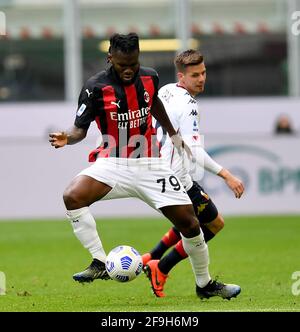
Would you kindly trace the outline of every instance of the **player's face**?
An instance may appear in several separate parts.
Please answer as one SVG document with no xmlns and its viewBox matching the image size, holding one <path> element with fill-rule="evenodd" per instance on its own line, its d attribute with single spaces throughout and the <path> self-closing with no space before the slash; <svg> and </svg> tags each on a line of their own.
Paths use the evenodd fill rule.
<svg viewBox="0 0 300 332">
<path fill-rule="evenodd" d="M 193 96 L 203 92 L 204 90 L 206 78 L 206 68 L 204 62 L 200 63 L 202 64 L 188 66 L 185 71 L 186 72 L 180 72 L 178 73 L 179 83 Z"/>
<path fill-rule="evenodd" d="M 112 53 L 109 59 L 118 75 L 123 83 L 126 84 L 130 84 L 132 81 L 140 66 L 139 61 L 139 51 L 137 50 L 129 54 L 123 53 L 121 51 L 117 51 Z"/>
</svg>

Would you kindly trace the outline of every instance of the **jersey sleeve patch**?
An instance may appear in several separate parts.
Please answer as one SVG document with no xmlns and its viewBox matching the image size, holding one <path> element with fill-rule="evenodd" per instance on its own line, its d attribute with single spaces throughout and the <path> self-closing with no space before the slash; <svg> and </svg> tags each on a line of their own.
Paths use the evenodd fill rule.
<svg viewBox="0 0 300 332">
<path fill-rule="evenodd" d="M 76 114 L 77 114 L 78 118 L 79 117 L 82 115 L 86 108 L 87 107 L 86 104 L 83 103 L 78 110 Z"/>
</svg>

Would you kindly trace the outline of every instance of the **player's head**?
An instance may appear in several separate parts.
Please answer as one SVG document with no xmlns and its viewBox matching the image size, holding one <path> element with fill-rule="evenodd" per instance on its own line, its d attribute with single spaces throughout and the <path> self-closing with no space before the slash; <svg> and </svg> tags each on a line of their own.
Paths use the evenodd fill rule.
<svg viewBox="0 0 300 332">
<path fill-rule="evenodd" d="M 130 33 L 126 35 L 120 34 L 114 34 L 110 39 L 110 45 L 107 59 L 112 65 L 115 70 L 123 83 L 127 84 L 131 82 L 139 69 L 139 36 L 135 33 Z"/>
<path fill-rule="evenodd" d="M 174 63 L 176 67 L 179 84 L 188 90 L 190 94 L 194 96 L 204 91 L 204 89 L 206 78 L 206 68 L 204 62 L 204 58 L 202 54 L 196 50 L 191 49 L 184 51 L 179 54 L 175 57 Z"/>
</svg>

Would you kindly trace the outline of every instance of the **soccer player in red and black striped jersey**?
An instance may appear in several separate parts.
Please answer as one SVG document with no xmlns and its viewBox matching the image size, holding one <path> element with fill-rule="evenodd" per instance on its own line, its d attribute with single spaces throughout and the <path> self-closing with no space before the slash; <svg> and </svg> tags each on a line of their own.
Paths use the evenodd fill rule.
<svg viewBox="0 0 300 332">
<path fill-rule="evenodd" d="M 73 275 L 73 279 L 80 282 L 89 282 L 95 279 L 108 279 L 105 267 L 106 255 L 96 228 L 96 223 L 89 209 L 90 205 L 99 200 L 132 197 L 137 197 L 159 211 L 170 220 L 182 235 L 183 246 L 190 259 L 195 277 L 196 287 L 206 291 L 206 287 L 211 288 L 211 279 L 208 269 L 208 249 L 190 200 L 181 183 L 167 164 L 159 155 L 160 148 L 156 138 L 156 132 L 152 125 L 152 116 L 164 127 L 175 146 L 182 155 L 191 153 L 180 136 L 175 131 L 158 96 L 158 76 L 154 69 L 141 67 L 139 63 L 139 38 L 134 32 L 127 35 L 116 34 L 111 37 L 108 56 L 109 68 L 97 74 L 88 80 L 81 91 L 75 122 L 72 128 L 65 132 L 51 133 L 49 141 L 56 148 L 77 143 L 85 137 L 91 122 L 96 121 L 103 138 L 101 145 L 90 153 L 89 161 L 95 161 L 92 165 L 78 174 L 64 192 L 64 203 L 75 234 L 84 247 L 88 249 L 93 259 L 88 269 Z M 223 293 L 228 297 L 235 296 L 230 288 L 224 288 Z M 217 284 L 213 283 L 216 295 L 220 292 Z"/>
<path fill-rule="evenodd" d="M 89 79 L 81 92 L 79 99 L 79 108 L 75 122 L 75 126 L 88 130 L 91 121 L 95 120 L 103 138 L 102 144 L 90 154 L 90 161 L 95 161 L 99 156 L 104 157 L 132 158 L 155 157 L 159 157 L 159 145 L 155 137 L 156 130 L 152 126 L 152 113 L 157 109 L 157 105 L 152 107 L 153 103 L 157 104 L 158 76 L 156 72 L 150 68 L 140 67 L 137 59 L 138 53 L 137 49 L 133 58 L 131 54 L 113 53 L 108 56 L 108 61 L 114 64 L 108 70 L 100 72 Z"/>
</svg>

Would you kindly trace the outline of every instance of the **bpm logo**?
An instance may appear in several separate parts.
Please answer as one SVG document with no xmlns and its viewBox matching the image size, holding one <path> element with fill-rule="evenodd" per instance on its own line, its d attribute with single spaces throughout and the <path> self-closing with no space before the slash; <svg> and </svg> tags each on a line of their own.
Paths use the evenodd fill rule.
<svg viewBox="0 0 300 332">
<path fill-rule="evenodd" d="M 291 30 L 292 34 L 296 36 L 300 35 L 300 11 L 296 11 L 292 13 L 291 18 L 294 22 L 295 21 L 292 25 Z"/>
<path fill-rule="evenodd" d="M 213 158 L 220 155 L 232 155 L 236 153 L 240 154 L 244 154 L 251 155 L 261 158 L 273 164 L 277 164 L 279 160 L 278 156 L 271 152 L 267 150 L 256 146 L 246 145 L 240 145 L 236 144 L 232 145 L 222 145 L 211 148 L 207 150 L 208 154 Z M 231 171 L 243 181 L 246 188 L 250 188 L 250 181 L 251 175 L 250 177 L 249 171 L 247 167 L 233 166 L 235 167 L 231 167 Z M 223 182 L 218 187 L 210 188 L 210 192 L 214 192 L 215 194 L 220 190 L 224 190 L 221 188 L 225 188 L 225 190 L 231 194 L 226 185 L 225 187 Z M 261 172 L 265 170 L 260 168 L 258 176 L 259 179 L 261 176 Z M 268 185 L 267 179 L 262 183 L 266 185 L 262 190 Z M 270 174 L 269 168 L 267 172 L 267 174 Z M 205 185 L 206 189 L 208 186 L 206 183 Z M 261 181 L 258 182 L 261 183 Z"/>
<path fill-rule="evenodd" d="M 6 35 L 6 18 L 5 13 L 0 11 L 0 36 L 2 35 Z"/>
<path fill-rule="evenodd" d="M 293 167 L 291 167 L 279 156 L 271 150 L 255 145 L 254 146 L 245 144 L 229 144 L 227 145 L 219 145 L 209 149 L 207 149 L 208 154 L 213 158 L 223 155 L 227 155 L 227 160 L 234 156 L 233 154 L 237 153 L 237 159 L 231 158 L 234 163 L 234 160 L 238 160 L 239 165 L 234 165 L 230 167 L 231 171 L 243 181 L 248 191 L 251 185 L 256 191 L 256 192 L 266 197 L 272 194 L 284 194 L 289 191 L 293 191 L 294 194 L 299 195 L 300 193 L 300 166 L 299 164 Z M 223 183 L 210 186 L 205 182 L 205 187 L 212 193 L 216 194 L 224 189 L 231 194 L 227 187 Z M 214 184 L 214 180 L 210 181 L 210 183 Z M 253 162 L 253 164 L 250 168 L 249 165 Z"/>
</svg>

